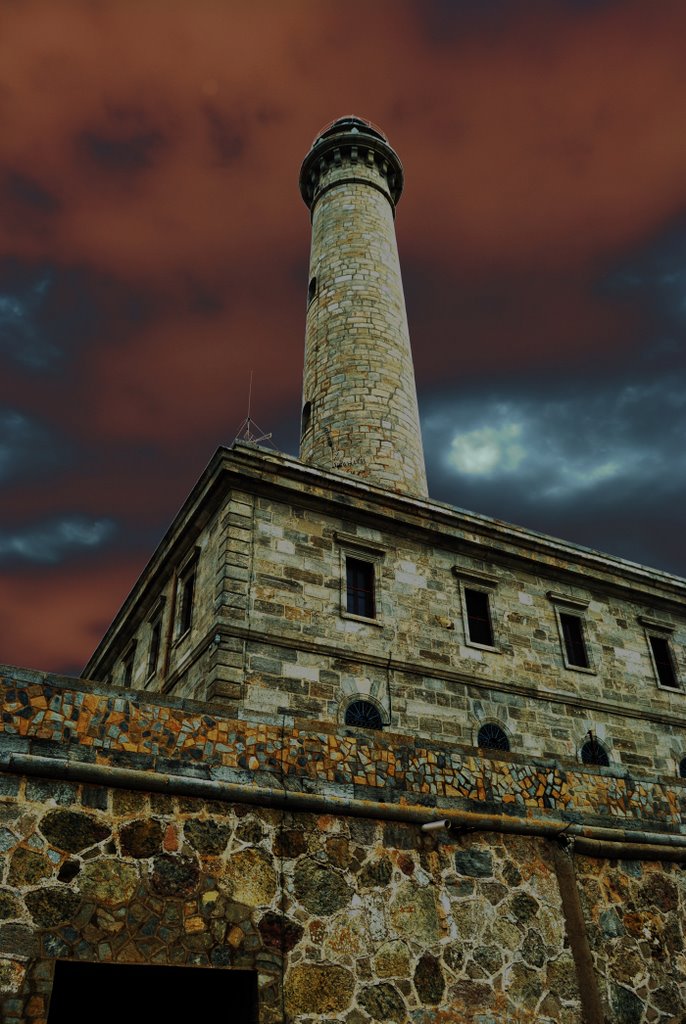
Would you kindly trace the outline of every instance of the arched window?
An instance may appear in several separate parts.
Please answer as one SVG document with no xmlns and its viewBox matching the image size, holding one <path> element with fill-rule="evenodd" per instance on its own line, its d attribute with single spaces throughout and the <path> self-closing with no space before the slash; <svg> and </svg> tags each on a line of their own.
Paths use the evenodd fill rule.
<svg viewBox="0 0 686 1024">
<path fill-rule="evenodd" d="M 582 762 L 588 765 L 605 766 L 609 766 L 609 759 L 605 749 L 595 736 L 591 736 L 583 745 L 580 752 Z"/>
<path fill-rule="evenodd" d="M 686 757 L 681 759 L 679 766 L 679 778 L 686 778 Z"/>
<path fill-rule="evenodd" d="M 510 745 L 509 740 L 504 730 L 496 724 L 492 723 L 486 723 L 479 729 L 477 741 L 477 747 L 505 751 L 510 751 Z"/>
<path fill-rule="evenodd" d="M 368 701 L 362 700 L 355 700 L 348 705 L 345 712 L 345 724 L 358 727 L 373 729 L 381 729 L 383 724 L 380 712 L 375 705 Z"/>
</svg>

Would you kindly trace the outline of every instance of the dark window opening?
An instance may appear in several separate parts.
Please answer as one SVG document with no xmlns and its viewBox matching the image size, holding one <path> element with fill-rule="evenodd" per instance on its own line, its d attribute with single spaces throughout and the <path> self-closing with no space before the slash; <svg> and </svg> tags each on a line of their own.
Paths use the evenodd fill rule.
<svg viewBox="0 0 686 1024">
<path fill-rule="evenodd" d="M 494 639 L 489 606 L 489 593 L 465 588 L 464 592 L 468 625 L 469 640 L 473 643 L 489 646 L 494 646 Z"/>
<path fill-rule="evenodd" d="M 681 759 L 679 766 L 679 778 L 686 778 L 686 757 Z"/>
<path fill-rule="evenodd" d="M 308 304 L 311 303 L 315 296 L 317 291 L 317 279 L 314 275 L 310 280 L 308 288 Z"/>
<path fill-rule="evenodd" d="M 312 403 L 308 400 L 304 405 L 302 410 L 301 427 L 301 435 L 303 437 L 310 424 L 312 407 Z"/>
<path fill-rule="evenodd" d="M 373 563 L 366 562 L 355 558 L 346 558 L 346 593 L 347 599 L 346 608 L 348 613 L 368 618 L 375 618 L 374 567 Z"/>
<path fill-rule="evenodd" d="M 506 751 L 510 751 L 510 744 L 507 736 L 503 729 L 493 723 L 485 723 L 479 730 L 477 742 L 478 747 L 482 748 Z"/>
<path fill-rule="evenodd" d="M 668 642 L 667 638 L 650 635 L 649 640 L 657 673 L 660 684 L 666 687 L 675 688 L 678 686 Z"/>
<path fill-rule="evenodd" d="M 206 1009 L 212 1007 L 211 1017 L 229 1024 L 258 1024 L 257 972 L 241 970 L 96 963 L 58 960 L 55 964 L 54 980 L 48 1015 L 48 1024 L 91 1024 L 95 1019 L 100 1024 L 120 1024 L 124 1018 L 128 1024 L 148 1024 L 152 1021 L 159 1020 L 174 1024 L 198 1019 L 198 999 Z"/>
<path fill-rule="evenodd" d="M 560 613 L 560 620 L 563 637 L 567 664 L 588 669 L 589 663 L 583 635 L 582 620 L 577 616 L 565 613 Z"/>
<path fill-rule="evenodd" d="M 126 687 L 131 685 L 133 677 L 134 659 L 134 655 L 135 651 L 132 649 L 126 655 L 123 662 L 123 685 Z"/>
<path fill-rule="evenodd" d="M 180 636 L 189 631 L 192 623 L 194 593 L 196 576 L 196 567 L 195 565 L 182 577 L 181 584 L 178 632 Z"/>
<path fill-rule="evenodd" d="M 381 730 L 383 724 L 380 712 L 371 702 L 362 700 L 357 700 L 349 704 L 345 713 L 345 725 Z"/>
<path fill-rule="evenodd" d="M 150 645 L 148 658 L 147 675 L 149 677 L 155 674 L 157 670 L 161 643 L 161 637 L 162 623 L 161 618 L 157 618 L 154 622 L 151 629 Z"/>
<path fill-rule="evenodd" d="M 581 759 L 584 764 L 600 766 L 609 766 L 609 758 L 602 744 L 592 735 L 583 745 L 581 749 Z"/>
</svg>

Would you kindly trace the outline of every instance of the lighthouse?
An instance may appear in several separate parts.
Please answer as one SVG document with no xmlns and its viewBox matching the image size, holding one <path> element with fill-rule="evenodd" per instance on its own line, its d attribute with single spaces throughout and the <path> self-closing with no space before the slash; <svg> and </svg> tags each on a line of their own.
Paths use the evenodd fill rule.
<svg viewBox="0 0 686 1024">
<path fill-rule="evenodd" d="M 395 210 L 403 189 L 403 170 L 400 159 L 380 130 L 361 118 L 344 116 L 318 134 L 302 165 L 299 189 L 311 212 L 312 228 L 307 305 L 300 458 L 310 465 L 351 474 L 378 486 L 417 497 L 428 496 L 411 349 L 394 222 Z"/>
</svg>

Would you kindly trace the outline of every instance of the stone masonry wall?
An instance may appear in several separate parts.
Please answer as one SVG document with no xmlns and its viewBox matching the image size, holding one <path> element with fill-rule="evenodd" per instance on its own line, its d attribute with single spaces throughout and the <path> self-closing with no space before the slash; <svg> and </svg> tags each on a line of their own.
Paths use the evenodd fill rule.
<svg viewBox="0 0 686 1024">
<path fill-rule="evenodd" d="M 391 202 L 387 194 L 387 182 L 375 164 L 364 163 L 362 152 L 353 162 L 348 154 L 321 173 L 320 185 L 325 190 L 313 208 L 310 278 L 317 286 L 307 308 L 303 403 L 310 403 L 301 442 L 302 461 L 362 477 L 391 490 L 426 496 L 427 489 L 412 358 Z"/>
<path fill-rule="evenodd" d="M 458 748 L 385 733 L 347 732 L 230 720 L 217 707 L 124 692 L 24 671 L 4 672 L 0 785 L 0 1018 L 8 1024 L 45 1024 L 55 959 L 255 970 L 259 986 L 259 1024 L 321 1024 L 396 1021 L 402 1024 L 582 1024 L 580 990 L 590 982 L 575 964 L 562 896 L 566 884 L 553 840 L 483 833 L 426 834 L 415 824 L 374 820 L 375 805 L 393 802 L 462 808 L 503 814 L 669 830 L 682 828 L 686 784 L 620 779 L 604 770 L 561 771 L 510 754 L 484 760 Z M 676 1014 L 685 999 L 684 888 L 681 869 L 669 865 L 598 862 L 576 856 L 576 877 L 596 974 L 610 1024 L 682 1024 Z M 353 818 L 341 813 L 312 814 L 175 795 L 173 777 L 217 779 L 368 801 L 370 818 Z M 172 778 L 165 794 L 61 780 L 47 768 L 43 777 L 16 775 L 5 758 L 15 753 L 42 756 L 77 770 L 78 763 L 166 772 Z"/>
</svg>

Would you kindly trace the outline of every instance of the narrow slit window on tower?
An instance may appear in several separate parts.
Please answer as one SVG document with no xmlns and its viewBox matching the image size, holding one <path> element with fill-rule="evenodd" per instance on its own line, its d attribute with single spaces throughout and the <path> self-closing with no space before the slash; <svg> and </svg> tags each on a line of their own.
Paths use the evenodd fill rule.
<svg viewBox="0 0 686 1024">
<path fill-rule="evenodd" d="M 486 591 L 464 587 L 464 595 L 469 639 L 471 643 L 490 647 L 494 646 L 494 638 L 490 610 L 490 594 Z"/>
<path fill-rule="evenodd" d="M 375 618 L 376 614 L 375 589 L 375 568 L 374 563 L 348 556 L 346 560 L 346 609 L 349 614 L 369 618 Z"/>
<path fill-rule="evenodd" d="M 563 612 L 560 612 L 559 616 L 565 652 L 566 662 L 570 666 L 589 668 L 589 661 L 584 638 L 582 620 L 579 616 Z"/>
<path fill-rule="evenodd" d="M 665 687 L 672 688 L 678 688 L 678 684 L 668 638 L 664 636 L 660 636 L 649 634 L 648 638 L 651 650 L 656 673 L 660 684 Z"/>
<path fill-rule="evenodd" d="M 309 400 L 303 404 L 301 423 L 301 436 L 304 436 L 311 422 L 312 404 Z"/>
<path fill-rule="evenodd" d="M 317 291 L 317 277 L 313 276 L 309 281 L 308 292 L 308 305 L 312 302 L 316 295 Z"/>
</svg>

